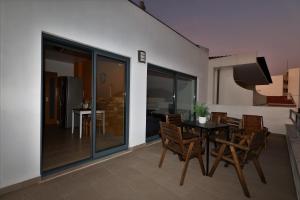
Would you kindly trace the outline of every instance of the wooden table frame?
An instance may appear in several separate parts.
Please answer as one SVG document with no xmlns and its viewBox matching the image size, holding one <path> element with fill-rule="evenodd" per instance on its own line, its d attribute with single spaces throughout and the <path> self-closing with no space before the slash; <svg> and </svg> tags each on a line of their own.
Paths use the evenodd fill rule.
<svg viewBox="0 0 300 200">
<path fill-rule="evenodd" d="M 197 121 L 184 121 L 183 124 L 183 126 L 195 128 L 199 128 L 200 130 L 200 135 L 202 138 L 202 131 L 205 130 L 207 131 L 206 138 L 206 166 L 205 175 L 208 176 L 209 168 L 209 149 L 210 151 L 209 142 L 210 144 L 209 138 L 212 133 L 213 135 L 216 130 L 225 129 L 226 131 L 226 136 L 228 141 L 229 139 L 229 132 L 230 134 L 229 127 L 231 127 L 227 124 L 217 123 L 209 121 L 204 124 L 201 124 Z"/>
<path fill-rule="evenodd" d="M 85 115 L 91 115 L 91 110 L 83 109 L 72 109 L 72 135 L 74 132 L 74 122 L 75 114 L 79 115 L 80 122 L 79 123 L 79 130 L 80 140 L 82 137 L 82 116 Z M 97 116 L 97 115 L 101 114 L 102 116 L 102 126 L 103 136 L 105 133 L 105 111 L 103 110 L 97 110 L 96 113 L 96 118 Z"/>
</svg>

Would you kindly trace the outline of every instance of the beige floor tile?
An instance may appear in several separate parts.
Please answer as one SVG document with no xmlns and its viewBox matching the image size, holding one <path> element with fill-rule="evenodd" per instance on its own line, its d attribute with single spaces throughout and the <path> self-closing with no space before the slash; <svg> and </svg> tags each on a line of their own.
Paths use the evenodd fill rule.
<svg viewBox="0 0 300 200">
<path fill-rule="evenodd" d="M 179 182 L 183 165 L 174 154 L 168 152 L 162 168 L 158 168 L 158 163 L 161 151 L 161 143 L 153 144 L 136 150 L 129 154 L 109 160 L 70 174 L 14 192 L 4 195 L 0 199 L 8 200 L 18 199 L 31 200 L 64 199 L 68 200 L 75 199 L 128 200 L 161 200 L 199 199 L 208 200 L 239 200 L 248 199 L 244 195 L 233 166 L 224 167 L 224 164 L 220 164 L 213 177 L 206 177 L 202 175 L 199 164 L 196 160 L 191 160 L 187 173 L 184 185 L 179 187 Z M 275 135 L 271 135 L 267 150 L 262 153 L 261 162 L 268 184 L 261 183 L 255 169 L 251 163 L 245 167 L 244 172 L 252 200 L 264 200 L 268 199 L 277 200 L 295 200 L 296 196 L 288 155 L 285 139 L 283 136 Z M 215 159 L 212 157 L 210 167 Z"/>
</svg>

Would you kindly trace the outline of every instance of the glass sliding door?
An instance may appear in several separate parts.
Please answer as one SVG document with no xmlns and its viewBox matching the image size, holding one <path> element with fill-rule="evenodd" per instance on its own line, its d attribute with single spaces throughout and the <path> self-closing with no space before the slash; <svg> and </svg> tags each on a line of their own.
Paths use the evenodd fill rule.
<svg viewBox="0 0 300 200">
<path fill-rule="evenodd" d="M 42 154 L 41 173 L 46 174 L 55 171 L 67 165 L 77 163 L 83 160 L 89 160 L 92 156 L 92 143 L 91 120 L 91 111 L 90 107 L 92 98 L 91 93 L 92 89 L 92 51 L 77 44 L 73 42 L 66 42 L 50 36 L 43 35 L 43 56 L 42 60 L 43 78 L 43 98 L 42 102 L 43 106 L 42 137 Z M 82 107 L 85 103 L 86 107 Z"/>
<path fill-rule="evenodd" d="M 66 168 L 75 165 L 114 153 L 128 148 L 129 84 L 129 77 L 130 59 L 126 57 L 100 50 L 95 48 L 54 36 L 43 33 L 42 39 L 43 45 L 42 68 L 42 81 L 43 79 L 42 102 L 43 107 L 41 119 L 42 131 L 42 152 L 41 172 L 43 176 Z"/>
<path fill-rule="evenodd" d="M 196 79 L 195 79 L 191 77 L 178 76 L 176 80 L 176 112 L 181 114 L 183 120 L 192 120 L 194 119 L 193 108 L 195 104 L 196 100 Z"/>
<path fill-rule="evenodd" d="M 104 151 L 109 151 L 110 152 L 117 147 L 122 147 L 126 146 L 126 102 L 127 102 L 126 95 L 127 82 L 126 70 L 127 64 L 125 60 L 119 59 L 114 57 L 114 55 L 110 56 L 104 55 L 100 53 L 96 53 L 95 58 L 95 66 L 96 64 L 95 73 L 96 77 L 95 98 L 95 109 L 94 113 L 95 119 L 94 118 L 95 126 L 95 153 L 99 155 L 107 154 Z"/>
<path fill-rule="evenodd" d="M 174 94 L 174 78 L 173 74 L 170 74 L 165 72 L 159 71 L 152 69 L 148 69 L 147 80 L 147 106 L 146 129 L 146 137 L 151 140 L 153 138 L 158 137 L 159 125 L 159 121 L 165 121 L 165 115 L 169 113 L 175 113 Z"/>
<path fill-rule="evenodd" d="M 148 64 L 147 77 L 147 101 L 146 124 L 146 140 L 150 141 L 159 137 L 160 121 L 165 121 L 166 114 L 170 114 L 177 113 L 181 114 L 183 120 L 194 120 L 193 108 L 195 104 L 196 100 L 196 85 L 197 81 L 196 77 L 177 72 L 163 68 L 150 64 Z"/>
</svg>

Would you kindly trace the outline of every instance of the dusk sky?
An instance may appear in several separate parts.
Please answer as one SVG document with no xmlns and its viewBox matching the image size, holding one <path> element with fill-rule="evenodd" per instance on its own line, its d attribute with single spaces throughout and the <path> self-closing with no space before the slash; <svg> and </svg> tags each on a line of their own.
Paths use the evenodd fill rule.
<svg viewBox="0 0 300 200">
<path fill-rule="evenodd" d="M 265 56 L 271 74 L 279 74 L 285 72 L 288 64 L 289 68 L 296 67 L 300 67 L 300 0 L 249 0 L 247 1 L 235 0 L 144 0 L 147 11 L 161 20 L 197 44 L 207 47 L 210 51 L 210 56 L 226 55 L 242 53 L 257 52 L 257 56 Z M 139 0 L 134 0 L 134 2 L 139 2 Z"/>
</svg>

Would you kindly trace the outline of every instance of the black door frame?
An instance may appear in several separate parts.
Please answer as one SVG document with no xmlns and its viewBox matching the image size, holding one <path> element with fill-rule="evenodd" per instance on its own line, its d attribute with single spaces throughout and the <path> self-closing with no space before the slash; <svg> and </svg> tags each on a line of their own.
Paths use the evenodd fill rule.
<svg viewBox="0 0 300 200">
<path fill-rule="evenodd" d="M 148 71 L 154 71 L 165 74 L 171 75 L 173 79 L 173 84 L 173 105 L 175 113 L 177 112 L 177 80 L 180 78 L 185 78 L 193 80 L 195 80 L 194 95 L 195 93 L 194 101 L 194 105 L 196 104 L 197 96 L 197 77 L 184 73 L 169 69 L 151 63 L 147 63 L 147 80 L 148 78 Z M 159 135 L 155 136 L 147 137 L 147 133 L 146 135 L 146 142 L 150 142 L 159 138 Z M 147 116 L 147 104 L 146 106 L 146 118 Z M 148 85 L 147 87 L 147 93 L 148 91 Z"/>
<path fill-rule="evenodd" d="M 84 163 L 96 159 L 101 158 L 108 155 L 128 149 L 129 143 L 129 120 L 130 80 L 130 58 L 125 56 L 120 55 L 115 53 L 103 50 L 73 41 L 57 36 L 43 32 L 42 31 L 41 38 L 41 96 L 40 100 L 41 104 L 40 125 L 40 172 L 41 176 L 44 176 L 58 172 Z M 43 147 L 44 125 L 44 81 L 45 53 L 44 49 L 46 40 L 62 45 L 74 48 L 85 51 L 90 53 L 92 58 L 92 78 L 91 82 L 92 90 L 92 114 L 93 118 L 92 137 L 92 150 L 90 158 L 85 159 L 73 162 L 60 167 L 59 167 L 45 171 L 44 172 L 42 168 L 43 158 Z M 113 147 L 102 151 L 97 153 L 95 143 L 96 126 L 95 121 L 96 113 L 95 109 L 96 101 L 96 62 L 95 63 L 96 56 L 94 55 L 99 55 L 114 59 L 121 61 L 125 63 L 125 103 L 124 107 L 125 111 L 124 130 L 124 144 L 117 147 Z"/>
</svg>

